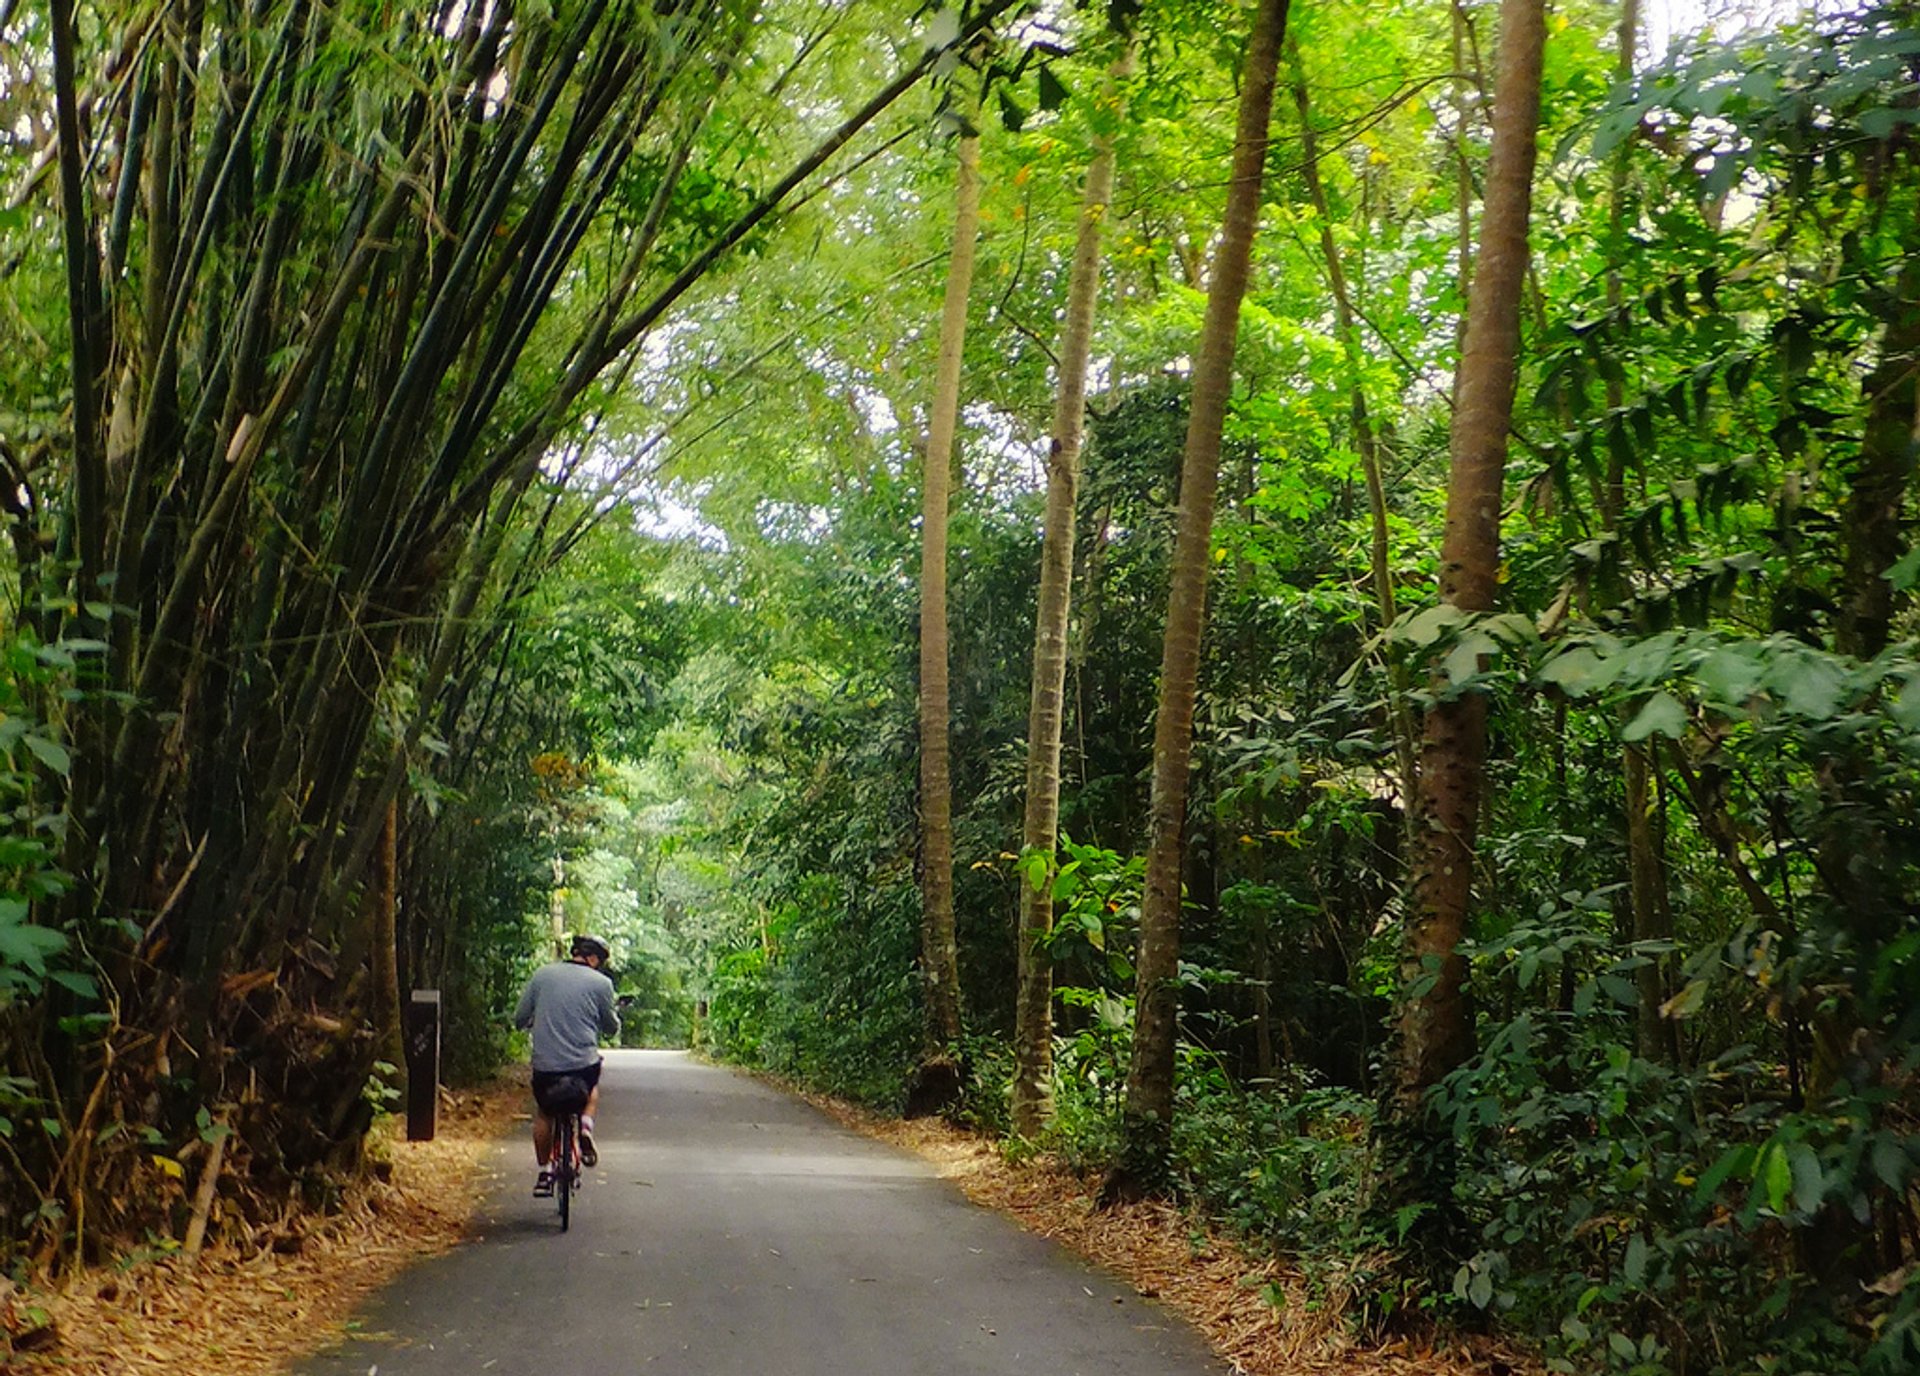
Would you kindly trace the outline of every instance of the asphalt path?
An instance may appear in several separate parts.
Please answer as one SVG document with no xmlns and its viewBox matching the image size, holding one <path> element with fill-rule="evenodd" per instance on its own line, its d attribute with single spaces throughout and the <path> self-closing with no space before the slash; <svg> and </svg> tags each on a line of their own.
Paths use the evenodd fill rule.
<svg viewBox="0 0 1920 1376">
<path fill-rule="evenodd" d="M 553 1201 L 532 1199 L 532 1150 L 523 1136 L 495 1147 L 496 1175 L 469 1244 L 411 1269 L 371 1301 L 347 1342 L 297 1367 L 302 1376 L 842 1376 L 1033 1373 L 1043 1376 L 1214 1376 L 1223 1371 L 1191 1330 L 1128 1287 L 966 1199 L 917 1158 L 845 1130 L 811 1107 L 745 1076 L 671 1052 L 609 1052 L 597 1136 L 601 1159 L 575 1203 L 572 1230 L 560 1233 Z"/>
</svg>

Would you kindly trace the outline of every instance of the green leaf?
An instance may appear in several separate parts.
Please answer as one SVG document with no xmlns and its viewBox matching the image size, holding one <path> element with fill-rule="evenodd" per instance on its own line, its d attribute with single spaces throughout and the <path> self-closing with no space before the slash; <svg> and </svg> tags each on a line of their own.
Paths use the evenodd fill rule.
<svg viewBox="0 0 1920 1376">
<path fill-rule="evenodd" d="M 71 757 L 68 751 L 57 742 L 30 732 L 22 737 L 22 743 L 45 765 L 64 778 L 71 770 Z"/>
<path fill-rule="evenodd" d="M 1466 616 L 1460 608 L 1448 603 L 1441 603 L 1421 611 L 1390 631 L 1390 638 L 1410 643 L 1419 648 L 1434 644 L 1448 628 L 1461 622 Z"/>
<path fill-rule="evenodd" d="M 46 958 L 65 949 L 68 943 L 64 933 L 32 924 L 0 925 L 0 966 L 10 965 L 24 968 L 37 975 L 46 976 Z"/>
<path fill-rule="evenodd" d="M 1473 1275 L 1468 1290 L 1468 1299 L 1477 1308 L 1486 1309 L 1493 1298 L 1493 1278 L 1487 1270 L 1479 1270 Z"/>
<path fill-rule="evenodd" d="M 1721 1186 L 1734 1174 L 1746 1172 L 1755 1150 L 1751 1145 L 1742 1145 L 1730 1149 L 1722 1154 L 1700 1177 L 1695 1187 L 1694 1196 L 1696 1204 L 1704 1203 L 1713 1198 Z"/>
<path fill-rule="evenodd" d="M 1788 1149 L 1794 1185 L 1794 1204 L 1801 1212 L 1810 1214 L 1818 1209 L 1824 1195 L 1825 1180 L 1818 1154 L 1810 1144 L 1796 1141 Z"/>
<path fill-rule="evenodd" d="M 1770 1210 L 1776 1214 L 1784 1214 L 1793 1188 L 1793 1172 L 1787 1153 L 1777 1142 L 1770 1142 L 1761 1149 L 1754 1168 L 1754 1181 L 1763 1189 Z"/>
<path fill-rule="evenodd" d="M 1483 657 L 1497 653 L 1500 644 L 1491 636 L 1475 629 L 1462 636 L 1445 658 L 1441 668 L 1451 682 L 1457 684 L 1465 682 L 1481 672 Z"/>
<path fill-rule="evenodd" d="M 1770 686 L 1779 692 L 1787 709 L 1804 718 L 1822 721 L 1830 719 L 1837 713 L 1846 684 L 1845 675 L 1839 667 L 1828 660 L 1811 653 L 1805 653 L 1779 664 L 1768 675 Z"/>
<path fill-rule="evenodd" d="M 1604 974 L 1598 977 L 1598 984 L 1616 1003 L 1626 1007 L 1636 1006 L 1638 1002 L 1638 989 L 1634 982 L 1619 975 Z"/>
<path fill-rule="evenodd" d="M 1908 678 L 1892 705 L 1892 713 L 1897 723 L 1909 731 L 1920 731 L 1920 672 Z"/>
<path fill-rule="evenodd" d="M 925 36 L 928 47 L 935 50 L 942 50 L 950 47 L 959 40 L 961 29 L 961 15 L 957 9 L 941 9 L 932 16 L 928 23 Z"/>
<path fill-rule="evenodd" d="M 97 983 L 91 976 L 81 972 L 65 970 L 56 970 L 49 973 L 49 979 L 83 998 L 90 1000 L 98 1000 L 99 990 Z"/>
<path fill-rule="evenodd" d="M 1887 570 L 1882 577 L 1891 583 L 1895 591 L 1903 592 L 1911 590 L 1920 579 L 1920 545 L 1917 545 Z"/>
<path fill-rule="evenodd" d="M 1882 1133 L 1875 1142 L 1871 1155 L 1874 1171 L 1888 1188 L 1897 1191 L 1904 1188 L 1907 1174 L 1908 1162 L 1907 1154 L 1896 1137 L 1890 1134 Z"/>
<path fill-rule="evenodd" d="M 1642 1286 L 1644 1282 L 1649 1252 L 1647 1243 L 1643 1234 L 1636 1231 L 1629 1240 L 1625 1255 L 1624 1270 L 1625 1278 L 1629 1284 L 1637 1288 Z"/>
<path fill-rule="evenodd" d="M 1629 743 L 1638 742 L 1656 734 L 1676 740 L 1685 733 L 1688 723 L 1688 716 L 1684 705 L 1670 693 L 1661 691 L 1649 698 L 1622 733 L 1622 739 Z"/>
<path fill-rule="evenodd" d="M 1617 1331 L 1613 1331 L 1608 1334 L 1608 1345 L 1614 1354 L 1624 1360 L 1630 1361 L 1636 1358 L 1637 1352 L 1634 1344 L 1630 1338 Z"/>
<path fill-rule="evenodd" d="M 1604 686 L 1609 676 L 1602 660 L 1588 647 L 1578 646 L 1549 660 L 1540 673 L 1541 681 L 1560 687 L 1569 697 L 1581 697 L 1598 687 Z"/>
<path fill-rule="evenodd" d="M 1858 120 L 1860 130 L 1870 138 L 1877 140 L 1884 140 L 1890 137 L 1899 122 L 1896 112 L 1888 107 L 1882 106 L 1863 111 Z"/>
<path fill-rule="evenodd" d="M 1723 705 L 1743 707 L 1761 688 L 1765 676 L 1762 666 L 1749 654 L 1736 649 L 1723 647 L 1712 651 L 1695 671 L 1694 676 L 1711 699 Z"/>
</svg>

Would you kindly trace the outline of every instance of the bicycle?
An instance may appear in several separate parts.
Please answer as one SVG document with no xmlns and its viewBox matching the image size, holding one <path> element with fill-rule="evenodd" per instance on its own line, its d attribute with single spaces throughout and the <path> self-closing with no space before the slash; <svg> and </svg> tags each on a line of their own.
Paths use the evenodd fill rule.
<svg viewBox="0 0 1920 1376">
<path fill-rule="evenodd" d="M 582 1114 L 590 1100 L 590 1088 L 583 1079 L 568 1076 L 546 1086 L 544 1093 L 535 1094 L 541 1112 L 553 1122 L 554 1134 L 546 1166 L 547 1178 L 551 1181 L 563 1232 L 569 1228 L 573 1195 L 580 1189 L 583 1177 Z"/>
<path fill-rule="evenodd" d="M 580 1187 L 582 1172 L 579 1147 L 580 1115 L 577 1111 L 556 1116 L 554 1148 L 550 1163 L 561 1230 L 566 1232 L 570 1227 L 571 1197 Z"/>
</svg>

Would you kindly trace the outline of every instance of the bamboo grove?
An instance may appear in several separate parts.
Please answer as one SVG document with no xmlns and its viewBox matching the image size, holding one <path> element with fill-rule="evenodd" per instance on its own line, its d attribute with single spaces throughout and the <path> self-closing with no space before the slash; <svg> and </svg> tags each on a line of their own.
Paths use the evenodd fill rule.
<svg viewBox="0 0 1920 1376">
<path fill-rule="evenodd" d="M 1281 0 L 943 8 L 570 0 L 545 6 L 3 3 L 0 436 L 9 542 L 0 1011 L 4 1237 L 21 1258 L 65 1266 L 186 1226 L 188 1175 L 233 1139 L 216 1233 L 258 1231 L 352 1164 L 390 1075 L 398 990 L 442 987 L 461 1072 L 492 1067 L 503 1000 L 554 930 L 606 930 L 644 1028 L 888 1108 L 943 1111 L 1100 1176 L 1109 1195 L 1172 1193 L 1292 1261 L 1349 1334 L 1500 1324 L 1556 1371 L 1903 1372 L 1920 1359 L 1920 1119 L 1920 552 L 1912 497 L 1920 433 L 1920 18 L 1909 4 L 1722 15 L 1581 0 L 1377 7 Z"/>
<path fill-rule="evenodd" d="M 142 1153 L 102 1131 L 137 1120 L 161 1136 L 213 1113 L 249 1146 L 256 1177 L 285 1180 L 356 1153 L 372 1102 L 364 1088 L 395 1019 L 394 926 L 369 862 L 392 847 L 392 807 L 490 652 L 476 625 L 575 533 L 553 513 L 553 473 L 594 462 L 592 420 L 616 370 L 676 301 L 921 78 L 939 52 L 917 36 L 873 52 L 871 90 L 820 95 L 814 124 L 770 143 L 738 82 L 796 80 L 806 41 L 866 43 L 870 34 L 783 33 L 788 53 L 756 49 L 752 11 L 723 4 L 333 7 L 293 4 L 9 7 L 6 100 L 21 145 L 8 173 L 12 321 L 5 451 L 14 542 L 10 804 L 18 808 L 8 935 L 8 1090 L 45 1131 L 9 1133 L 9 1231 L 52 1253 L 85 1254 L 89 1227 L 138 1236 Z M 414 983 L 459 940 L 449 926 L 414 951 Z M 65 347 L 35 333 L 57 299 Z M 949 48 L 994 17 L 991 5 L 945 36 Z M 728 96 L 740 102 L 733 129 L 712 129 Z"/>
</svg>

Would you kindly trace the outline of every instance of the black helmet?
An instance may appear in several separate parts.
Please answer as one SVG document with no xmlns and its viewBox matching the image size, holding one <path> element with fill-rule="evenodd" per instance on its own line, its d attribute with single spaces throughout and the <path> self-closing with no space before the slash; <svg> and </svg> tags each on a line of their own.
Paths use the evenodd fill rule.
<svg viewBox="0 0 1920 1376">
<path fill-rule="evenodd" d="M 571 957 L 578 958 L 597 955 L 604 964 L 610 959 L 610 947 L 603 939 L 590 934 L 580 933 L 573 937 L 571 947 Z"/>
</svg>

